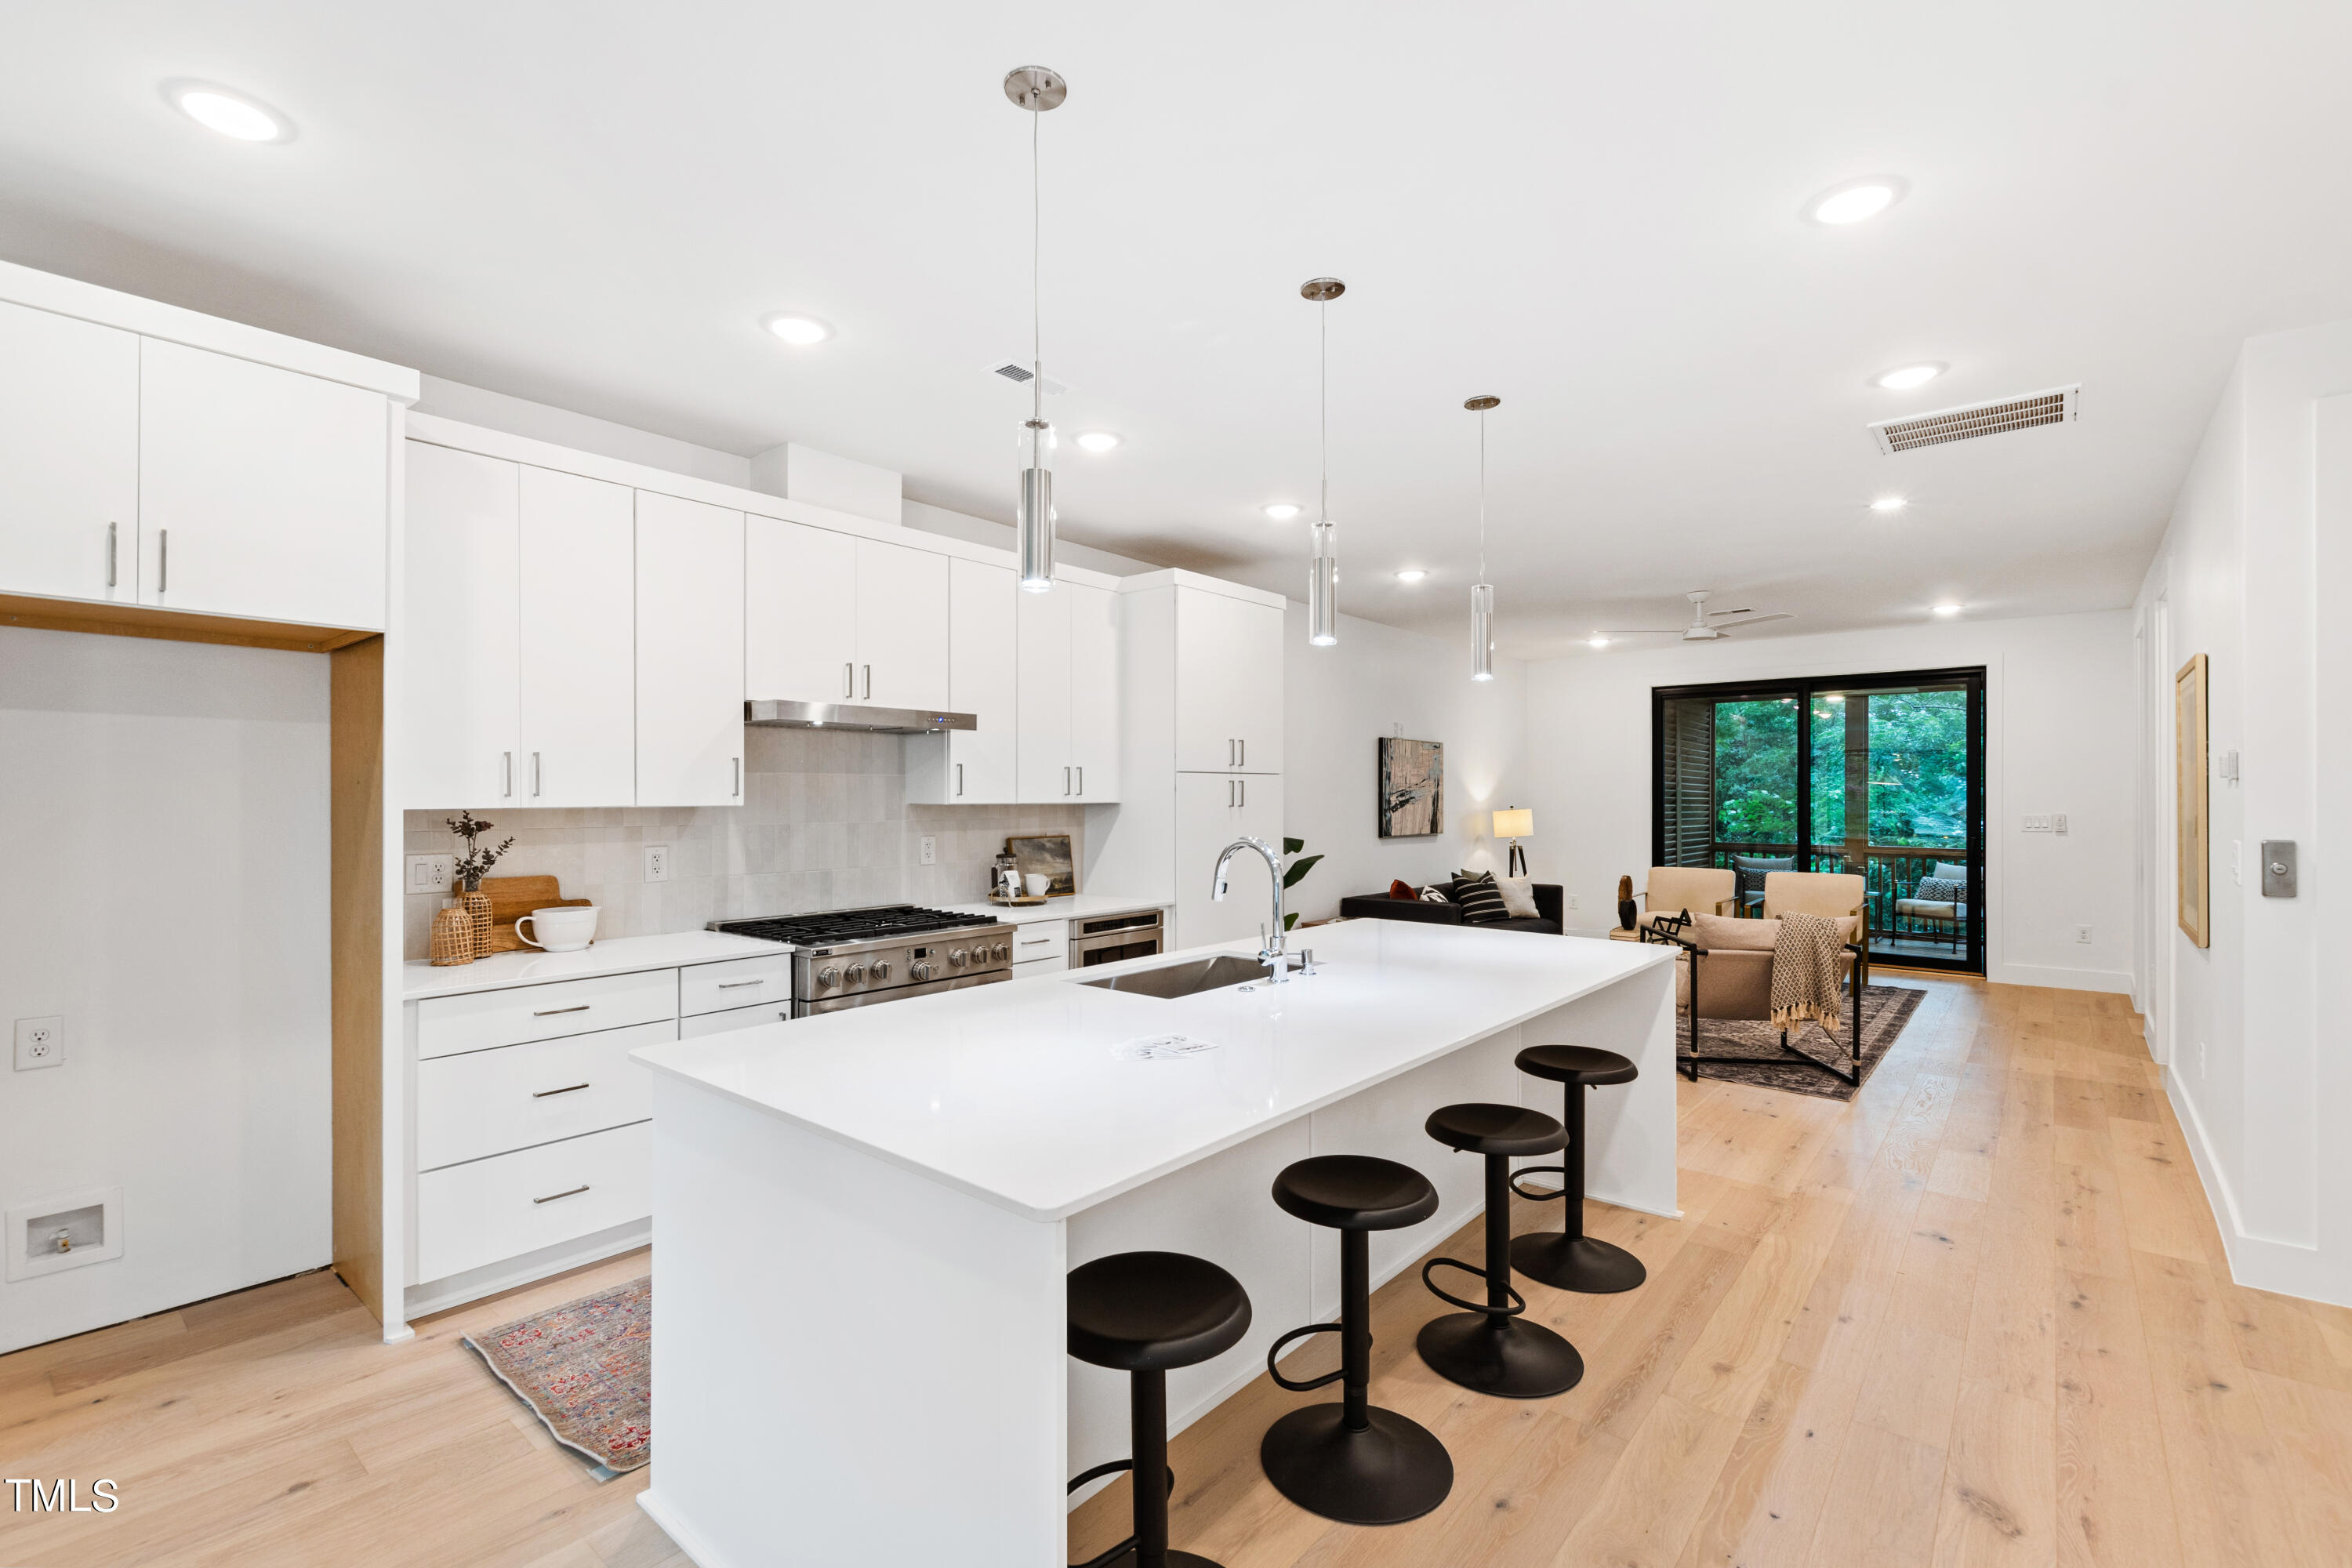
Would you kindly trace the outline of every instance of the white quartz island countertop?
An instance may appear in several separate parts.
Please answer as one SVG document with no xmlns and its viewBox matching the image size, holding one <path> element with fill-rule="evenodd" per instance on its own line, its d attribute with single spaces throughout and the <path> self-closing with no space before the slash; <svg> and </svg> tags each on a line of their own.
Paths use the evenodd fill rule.
<svg viewBox="0 0 2352 1568">
<path fill-rule="evenodd" d="M 1314 930 L 1315 975 L 1166 1000 L 1087 985 L 1076 973 L 984 986 L 635 1050 L 635 1060 L 1034 1220 L 1057 1220 L 1520 1022 L 1672 959 L 1666 947 L 1360 920 Z M 1172 1059 L 1140 1057 L 1139 1043 L 1172 1034 L 1211 1047 Z M 1182 961 L 1187 954 L 1165 954 L 1085 972 L 1085 980 Z"/>
</svg>

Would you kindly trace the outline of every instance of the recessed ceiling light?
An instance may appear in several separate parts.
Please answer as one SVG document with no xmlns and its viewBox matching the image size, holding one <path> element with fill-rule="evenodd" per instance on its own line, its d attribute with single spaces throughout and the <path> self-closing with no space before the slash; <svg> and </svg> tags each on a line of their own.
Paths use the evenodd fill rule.
<svg viewBox="0 0 2352 1568">
<path fill-rule="evenodd" d="M 1414 584 L 1423 581 L 1428 574 L 1423 569 L 1406 569 L 1396 572 L 1395 576 L 1398 581 L 1408 584 Z"/>
<path fill-rule="evenodd" d="M 1122 438 L 1118 435 L 1105 431 L 1089 431 L 1076 435 L 1076 439 L 1078 446 L 1091 452 L 1107 452 L 1119 446 Z"/>
<path fill-rule="evenodd" d="M 1962 605 L 1956 603 L 1946 602 L 1933 605 L 1933 613 L 1938 616 L 1956 616 L 1961 612 Z"/>
<path fill-rule="evenodd" d="M 770 317 L 764 323 L 768 331 L 786 342 L 802 346 L 812 345 L 828 340 L 834 332 L 828 324 L 814 317 L 794 313 L 784 313 Z"/>
<path fill-rule="evenodd" d="M 1873 378 L 1874 385 L 1892 390 L 1906 390 L 1917 387 L 1943 374 L 1948 365 L 1941 362 L 1928 362 L 1902 366 L 1884 372 Z"/>
<path fill-rule="evenodd" d="M 1302 509 L 1298 505 L 1291 503 L 1271 503 L 1263 509 L 1266 516 L 1277 521 L 1289 521 L 1298 516 Z"/>
<path fill-rule="evenodd" d="M 1604 636 L 1595 635 L 1589 639 L 1588 646 L 1596 648 L 1601 648 L 1610 646 L 1612 639 Z"/>
<path fill-rule="evenodd" d="M 1845 226 L 1870 218 L 1887 209 L 1904 195 L 1905 182 L 1894 176 L 1874 176 L 1845 184 L 1820 195 L 1808 205 L 1807 215 L 1813 222 L 1830 226 Z"/>
<path fill-rule="evenodd" d="M 241 95 L 211 86 L 182 84 L 167 89 L 171 100 L 188 116 L 207 128 L 233 139 L 251 142 L 265 142 L 283 140 L 287 134 L 287 124 L 278 116 Z"/>
<path fill-rule="evenodd" d="M 1871 510 L 1881 513 L 1891 513 L 1902 510 L 1907 504 L 1906 499 L 1900 497 L 1884 497 L 1874 500 L 1871 504 Z"/>
</svg>

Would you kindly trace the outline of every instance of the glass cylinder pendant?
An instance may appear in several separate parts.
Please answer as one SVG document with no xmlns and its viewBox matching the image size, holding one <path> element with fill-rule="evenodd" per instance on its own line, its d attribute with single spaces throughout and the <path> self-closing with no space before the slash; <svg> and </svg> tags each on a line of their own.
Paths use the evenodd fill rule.
<svg viewBox="0 0 2352 1568">
<path fill-rule="evenodd" d="M 1037 419 L 1024 421 L 1017 435 L 1021 463 L 1017 507 L 1018 565 L 1020 586 L 1024 592 L 1049 592 L 1053 584 L 1055 531 L 1052 460 L 1055 441 L 1052 424 Z"/>
<path fill-rule="evenodd" d="M 1486 681 L 1493 679 L 1493 657 L 1492 623 L 1494 591 L 1492 584 L 1482 583 L 1474 585 L 1472 591 L 1472 630 L 1473 654 L 1471 678 L 1474 681 Z"/>
<path fill-rule="evenodd" d="M 1338 640 L 1336 524 L 1324 521 L 1314 525 L 1314 556 L 1310 571 L 1309 597 L 1310 626 L 1308 640 L 1313 647 L 1335 646 Z"/>
</svg>

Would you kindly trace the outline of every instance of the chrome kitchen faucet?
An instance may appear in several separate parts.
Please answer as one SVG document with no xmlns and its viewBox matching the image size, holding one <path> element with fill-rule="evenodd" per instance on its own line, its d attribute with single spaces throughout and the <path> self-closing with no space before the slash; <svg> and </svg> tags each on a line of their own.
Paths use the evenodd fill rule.
<svg viewBox="0 0 2352 1568">
<path fill-rule="evenodd" d="M 1270 970 L 1268 984 L 1286 982 L 1290 977 L 1285 952 L 1285 926 L 1283 904 L 1283 873 L 1278 851 L 1261 839 L 1245 836 L 1228 845 L 1218 858 L 1213 879 L 1213 900 L 1223 900 L 1228 886 L 1226 868 L 1231 858 L 1244 849 L 1255 850 L 1268 865 L 1272 893 L 1272 921 L 1270 937 L 1263 932 L 1259 958 Z"/>
</svg>

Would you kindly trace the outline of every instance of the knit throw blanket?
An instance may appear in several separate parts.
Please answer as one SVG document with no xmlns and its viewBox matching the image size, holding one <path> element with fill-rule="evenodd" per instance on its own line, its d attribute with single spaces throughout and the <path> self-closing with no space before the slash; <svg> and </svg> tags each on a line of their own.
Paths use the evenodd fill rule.
<svg viewBox="0 0 2352 1568">
<path fill-rule="evenodd" d="M 1840 921 L 1826 918 L 1794 912 L 1780 915 L 1780 927 L 1773 955 L 1770 974 L 1771 1023 L 1785 1030 L 1812 1020 L 1832 1034 L 1837 1017 L 1842 950 Z"/>
</svg>

